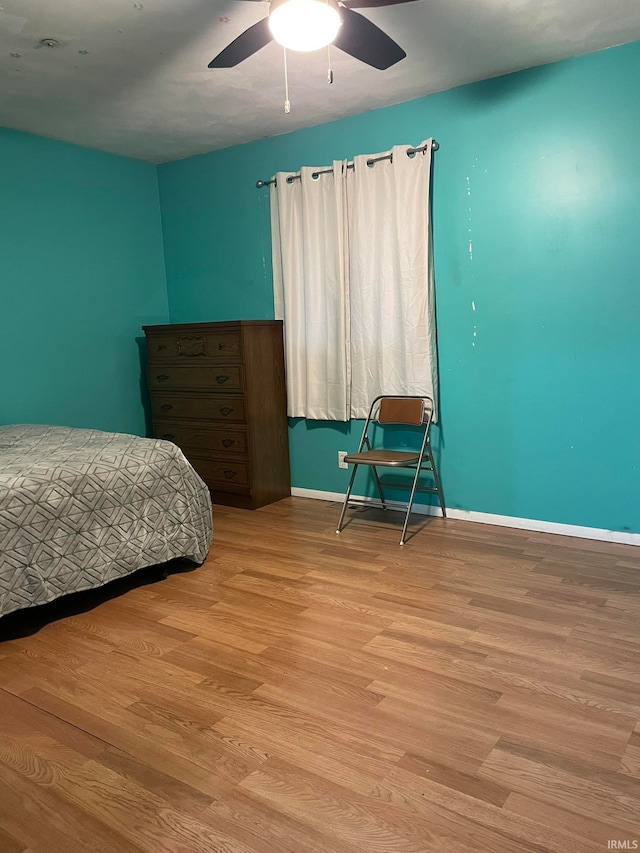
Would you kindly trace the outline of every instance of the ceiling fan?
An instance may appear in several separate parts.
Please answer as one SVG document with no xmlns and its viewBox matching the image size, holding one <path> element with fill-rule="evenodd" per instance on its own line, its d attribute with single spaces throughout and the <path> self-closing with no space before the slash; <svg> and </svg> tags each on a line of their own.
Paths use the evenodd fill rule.
<svg viewBox="0 0 640 853">
<path fill-rule="evenodd" d="M 405 51 L 376 25 L 352 9 L 398 5 L 412 0 L 270 0 L 269 15 L 243 32 L 209 63 L 208 68 L 227 68 L 236 66 L 274 40 L 289 49 L 301 51 L 316 50 L 331 44 L 353 57 L 377 69 L 385 70 L 406 57 Z"/>
</svg>

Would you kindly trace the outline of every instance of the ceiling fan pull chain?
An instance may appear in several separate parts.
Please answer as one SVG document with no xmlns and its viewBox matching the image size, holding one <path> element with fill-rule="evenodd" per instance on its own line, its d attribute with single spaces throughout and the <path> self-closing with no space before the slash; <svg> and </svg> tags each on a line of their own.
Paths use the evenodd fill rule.
<svg viewBox="0 0 640 853">
<path fill-rule="evenodd" d="M 327 79 L 329 84 L 333 84 L 334 78 L 333 71 L 331 63 L 331 44 L 327 45 L 328 55 L 328 72 Z"/>
<path fill-rule="evenodd" d="M 287 53 L 286 48 L 283 47 L 284 61 L 284 68 L 285 90 L 285 99 L 284 110 L 285 114 L 289 114 L 291 109 L 289 98 L 288 82 L 287 61 Z"/>
</svg>

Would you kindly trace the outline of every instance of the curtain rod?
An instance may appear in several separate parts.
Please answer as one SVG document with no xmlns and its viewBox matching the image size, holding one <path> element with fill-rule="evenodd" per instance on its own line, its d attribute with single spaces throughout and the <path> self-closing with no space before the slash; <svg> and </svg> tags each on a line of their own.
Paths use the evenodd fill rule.
<svg viewBox="0 0 640 853">
<path fill-rule="evenodd" d="M 277 180 L 274 178 L 270 180 L 258 180 L 256 183 L 256 188 L 260 188 L 272 185 L 277 185 Z M 389 154 L 367 160 L 367 165 L 372 165 L 380 161 L 392 159 L 392 154 Z M 406 151 L 408 157 L 423 152 L 427 149 L 426 145 L 415 149 L 411 148 Z M 329 174 L 334 171 L 331 169 L 325 169 L 311 173 L 314 179 L 323 174 Z M 300 174 L 292 174 L 286 179 L 290 183 L 296 180 L 300 180 Z M 434 140 L 432 142 L 432 150 L 437 151 L 440 145 Z M 354 169 L 354 163 L 352 162 L 346 164 L 348 169 Z"/>
</svg>

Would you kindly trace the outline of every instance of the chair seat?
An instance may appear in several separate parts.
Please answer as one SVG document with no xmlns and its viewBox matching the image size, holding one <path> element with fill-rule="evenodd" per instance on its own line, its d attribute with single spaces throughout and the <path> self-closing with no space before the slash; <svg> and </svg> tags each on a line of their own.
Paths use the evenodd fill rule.
<svg viewBox="0 0 640 853">
<path fill-rule="evenodd" d="M 344 461 L 353 464 L 378 465 L 392 467 L 403 467 L 414 463 L 418 463 L 420 456 L 420 452 L 412 452 L 396 451 L 375 449 L 347 455 Z"/>
</svg>

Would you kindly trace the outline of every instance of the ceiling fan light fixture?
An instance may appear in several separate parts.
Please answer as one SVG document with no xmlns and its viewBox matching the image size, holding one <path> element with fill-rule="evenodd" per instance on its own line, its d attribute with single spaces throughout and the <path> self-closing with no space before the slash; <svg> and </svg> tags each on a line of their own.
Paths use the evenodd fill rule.
<svg viewBox="0 0 640 853">
<path fill-rule="evenodd" d="M 272 0 L 269 20 L 269 26 L 274 39 L 288 49 L 303 52 L 310 52 L 326 46 L 333 42 L 342 23 L 336 0 Z"/>
</svg>

